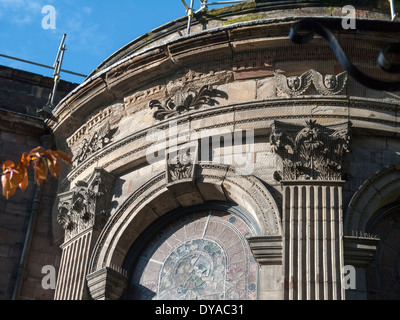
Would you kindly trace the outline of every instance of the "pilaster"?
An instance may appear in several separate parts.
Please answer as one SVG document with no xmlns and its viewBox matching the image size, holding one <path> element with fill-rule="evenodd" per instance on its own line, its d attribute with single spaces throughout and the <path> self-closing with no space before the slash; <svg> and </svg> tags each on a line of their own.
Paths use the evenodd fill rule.
<svg viewBox="0 0 400 320">
<path fill-rule="evenodd" d="M 282 221 L 283 227 L 284 287 L 284 299 L 299 300 L 303 299 L 312 300 L 334 300 L 343 299 L 344 295 L 343 289 L 341 284 L 343 263 L 342 192 L 342 181 L 282 181 L 284 195 L 283 206 L 283 217 Z"/>
<path fill-rule="evenodd" d="M 111 191 L 114 181 L 114 177 L 101 168 L 96 168 L 87 182 L 79 181 L 73 189 L 67 192 L 58 195 L 59 199 L 59 212 L 57 219 L 60 225 L 64 228 L 65 232 L 64 242 L 61 247 L 63 251 L 56 289 L 55 296 L 55 300 L 82 300 L 88 297 L 86 278 L 87 267 L 91 252 L 101 230 L 108 218 L 108 204 L 110 203 Z"/>
<path fill-rule="evenodd" d="M 282 169 L 274 174 L 281 182 L 283 194 L 282 218 L 283 238 L 283 277 L 284 299 L 295 300 L 339 300 L 344 298 L 344 290 L 342 286 L 342 273 L 344 264 L 343 247 L 343 230 L 342 189 L 344 182 L 342 178 L 342 164 L 344 155 L 348 152 L 350 122 L 345 122 L 322 126 L 314 120 L 309 120 L 304 127 L 287 123 L 274 122 L 272 126 L 271 143 L 275 151 L 282 158 Z"/>
</svg>

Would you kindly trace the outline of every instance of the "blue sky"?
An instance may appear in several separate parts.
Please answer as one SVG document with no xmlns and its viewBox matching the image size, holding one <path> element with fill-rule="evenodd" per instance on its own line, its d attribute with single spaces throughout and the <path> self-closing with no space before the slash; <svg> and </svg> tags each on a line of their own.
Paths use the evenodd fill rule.
<svg viewBox="0 0 400 320">
<path fill-rule="evenodd" d="M 109 56 L 127 43 L 161 25 L 186 15 L 185 9 L 180 0 L 119 0 L 113 1 L 95 0 L 0 0 L 0 54 L 7 55 L 47 65 L 53 65 L 63 34 L 67 33 L 66 42 L 67 49 L 64 58 L 62 68 L 87 75 Z M 33 72 L 52 77 L 52 70 L 34 66 L 20 62 L 0 57 L 0 64 L 15 68 Z M 42 29 L 42 20 L 46 17 L 46 13 L 42 13 L 42 9 L 46 4 L 54 7 L 56 11 L 56 29 Z M 61 73 L 61 78 L 72 82 L 81 83 L 83 78 L 65 73 Z M 199 9 L 200 1 L 195 0 L 195 9 Z"/>
</svg>

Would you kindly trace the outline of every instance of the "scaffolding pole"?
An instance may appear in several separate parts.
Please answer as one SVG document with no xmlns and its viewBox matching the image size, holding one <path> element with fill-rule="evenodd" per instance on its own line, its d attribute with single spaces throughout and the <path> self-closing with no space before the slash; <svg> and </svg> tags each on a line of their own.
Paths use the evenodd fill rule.
<svg viewBox="0 0 400 320">
<path fill-rule="evenodd" d="M 388 0 L 390 4 L 391 14 L 391 20 L 394 21 L 396 19 L 397 15 L 395 11 L 395 9 L 394 0 Z"/>
<path fill-rule="evenodd" d="M 60 79 L 60 75 L 62 63 L 64 55 L 66 48 L 65 42 L 66 34 L 64 34 L 61 41 L 55 61 L 53 65 L 54 72 L 53 74 L 53 78 L 54 82 L 52 91 L 49 95 L 48 101 L 47 103 L 43 108 L 38 110 L 38 114 L 39 113 L 44 117 L 49 117 L 52 115 L 52 111 L 54 107 L 54 102 L 57 89 Z"/>
<path fill-rule="evenodd" d="M 4 57 L 5 58 L 14 60 L 25 63 L 30 64 L 41 67 L 54 70 L 54 66 L 50 66 L 35 62 L 18 58 L 12 56 L 1 54 L 0 53 L 0 57 Z M 86 78 L 88 76 L 86 75 L 74 72 L 67 70 L 62 69 L 59 71 L 63 72 L 78 76 Z"/>
</svg>

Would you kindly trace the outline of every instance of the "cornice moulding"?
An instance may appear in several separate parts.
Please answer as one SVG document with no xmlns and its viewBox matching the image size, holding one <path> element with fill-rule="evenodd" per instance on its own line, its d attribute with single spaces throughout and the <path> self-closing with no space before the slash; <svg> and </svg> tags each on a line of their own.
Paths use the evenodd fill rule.
<svg viewBox="0 0 400 320">
<path fill-rule="evenodd" d="M 67 181 L 72 181 L 79 177 L 80 181 L 90 174 L 84 174 L 87 170 L 99 164 L 108 170 L 112 167 L 121 168 L 117 163 L 129 156 L 131 163 L 143 157 L 145 150 L 155 142 L 146 141 L 146 135 L 153 129 L 168 130 L 172 119 L 179 125 L 191 124 L 190 129 L 195 131 L 208 130 L 215 128 L 245 129 L 269 128 L 273 120 L 296 122 L 300 125 L 311 118 L 316 119 L 330 120 L 325 125 L 351 120 L 353 133 L 363 132 L 367 124 L 369 134 L 379 133 L 392 136 L 397 133 L 392 129 L 398 127 L 397 117 L 394 115 L 393 121 L 374 119 L 367 117 L 353 117 L 347 114 L 343 116 L 327 115 L 314 115 L 307 113 L 300 115 L 288 115 L 285 107 L 302 106 L 312 107 L 318 105 L 336 106 L 347 108 L 354 106 L 362 107 L 367 105 L 375 110 L 390 108 L 397 111 L 398 105 L 394 103 L 383 103 L 379 100 L 363 98 L 354 98 L 350 99 L 346 96 L 324 97 L 326 96 L 317 97 L 279 98 L 253 101 L 220 106 L 202 110 L 197 110 L 180 115 L 170 119 L 163 120 L 151 126 L 133 133 L 128 136 L 118 139 L 92 154 L 69 173 L 67 177 Z M 213 123 L 208 126 L 194 127 L 194 121 L 225 114 L 250 111 L 247 116 L 241 115 L 241 120 L 226 121 L 221 118 L 220 123 Z M 282 108 L 281 115 L 272 114 L 268 115 L 268 108 Z M 124 148 L 128 151 L 121 153 L 116 153 L 118 157 L 109 157 L 113 152 Z M 254 113 L 254 109 L 265 109 L 265 115 Z"/>
</svg>

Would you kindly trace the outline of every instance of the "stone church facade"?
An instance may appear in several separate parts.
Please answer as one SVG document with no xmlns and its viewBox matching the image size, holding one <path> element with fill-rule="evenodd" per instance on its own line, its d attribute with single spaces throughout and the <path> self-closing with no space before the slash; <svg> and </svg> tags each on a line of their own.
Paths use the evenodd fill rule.
<svg viewBox="0 0 400 320">
<path fill-rule="evenodd" d="M 325 7 L 323 3 L 282 1 L 283 5 L 255 2 L 214 10 L 195 19 L 190 35 L 185 35 L 186 19 L 182 18 L 160 27 L 130 43 L 103 62 L 86 80 L 59 103 L 47 124 L 53 132 L 58 149 L 70 151 L 75 167 L 63 171 L 53 209 L 55 239 L 64 236 L 54 299 L 244 299 L 400 299 L 400 214 L 398 210 L 400 194 L 400 143 L 397 136 L 399 93 L 372 90 L 356 82 L 340 65 L 326 41 L 320 37 L 304 45 L 293 44 L 288 37 L 291 25 L 302 17 L 313 17 L 324 23 L 341 19 L 341 7 Z M 384 41 L 395 41 L 397 35 L 378 29 L 381 20 L 388 20 L 386 1 L 358 5 L 359 31 L 339 29 L 335 30 L 345 51 L 361 70 L 378 78 L 395 81 L 397 74 L 387 74 L 374 65 Z M 356 277 L 349 287 L 342 281 L 347 270 Z"/>
</svg>

